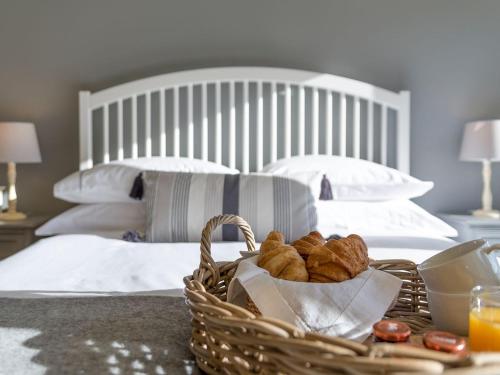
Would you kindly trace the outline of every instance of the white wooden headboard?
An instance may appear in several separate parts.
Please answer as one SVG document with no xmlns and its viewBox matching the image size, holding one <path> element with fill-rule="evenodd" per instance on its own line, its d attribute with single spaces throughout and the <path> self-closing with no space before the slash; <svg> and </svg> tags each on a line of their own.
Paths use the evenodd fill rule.
<svg viewBox="0 0 500 375">
<path fill-rule="evenodd" d="M 134 81 L 93 93 L 80 91 L 80 170 L 91 168 L 94 164 L 144 156 L 179 156 L 208 160 L 238 168 L 244 172 L 259 170 L 266 163 L 284 157 L 308 154 L 329 154 L 362 158 L 388 165 L 391 147 L 394 149 L 391 165 L 404 172 L 410 172 L 410 95 L 408 91 L 392 92 L 363 82 L 332 75 L 298 70 L 264 67 L 221 67 L 177 72 Z"/>
</svg>

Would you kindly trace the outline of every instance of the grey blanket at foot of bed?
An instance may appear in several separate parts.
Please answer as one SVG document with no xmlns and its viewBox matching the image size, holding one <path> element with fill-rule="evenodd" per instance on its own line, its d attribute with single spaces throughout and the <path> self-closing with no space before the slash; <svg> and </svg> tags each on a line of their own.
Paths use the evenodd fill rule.
<svg viewBox="0 0 500 375">
<path fill-rule="evenodd" d="M 0 374 L 184 374 L 199 374 L 188 347 L 190 332 L 190 319 L 187 307 L 183 298 L 158 296 L 129 296 L 125 297 L 60 298 L 24 299 L 0 298 Z"/>
</svg>

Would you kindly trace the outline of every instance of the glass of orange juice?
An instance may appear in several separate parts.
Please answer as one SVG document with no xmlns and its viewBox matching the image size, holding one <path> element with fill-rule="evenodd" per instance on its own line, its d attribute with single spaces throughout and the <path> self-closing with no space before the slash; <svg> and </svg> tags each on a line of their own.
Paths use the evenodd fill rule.
<svg viewBox="0 0 500 375">
<path fill-rule="evenodd" d="M 477 286 L 471 290 L 471 301 L 469 315 L 469 346 L 472 351 L 500 351 L 500 286 Z"/>
</svg>

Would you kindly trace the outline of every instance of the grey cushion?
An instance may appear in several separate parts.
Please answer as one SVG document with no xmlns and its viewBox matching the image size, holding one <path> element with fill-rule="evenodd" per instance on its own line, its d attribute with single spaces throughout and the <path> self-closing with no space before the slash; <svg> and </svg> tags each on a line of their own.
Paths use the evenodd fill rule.
<svg viewBox="0 0 500 375">
<path fill-rule="evenodd" d="M 315 230 L 317 222 L 315 200 L 312 192 L 308 184 L 289 177 L 259 174 L 235 175 L 178 173 L 149 171 L 144 174 L 144 182 L 147 217 L 146 239 L 150 242 L 200 242 L 202 228 L 211 217 L 222 214 L 236 214 L 248 221 L 252 228 L 257 241 L 263 241 L 271 230 L 279 230 L 284 234 L 287 241 L 291 241 Z M 213 241 L 239 241 L 244 238 L 235 226 L 224 226 L 217 229 L 213 235 Z M 309 178 L 314 179 L 317 174 L 311 174 Z"/>
</svg>

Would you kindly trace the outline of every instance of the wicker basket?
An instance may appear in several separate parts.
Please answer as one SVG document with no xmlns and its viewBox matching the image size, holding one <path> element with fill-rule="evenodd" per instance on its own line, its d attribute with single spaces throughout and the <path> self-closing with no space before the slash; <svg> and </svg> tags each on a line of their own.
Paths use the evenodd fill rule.
<svg viewBox="0 0 500 375">
<path fill-rule="evenodd" d="M 211 219 L 203 230 L 201 242 L 201 267 L 184 279 L 187 302 L 192 314 L 192 335 L 190 347 L 200 368 L 210 374 L 417 374 L 442 373 L 449 374 L 500 374 L 500 353 L 480 353 L 464 356 L 442 353 L 412 346 L 380 343 L 367 345 L 345 339 L 301 331 L 296 327 L 276 319 L 256 315 L 248 310 L 225 301 L 227 288 L 242 258 L 232 262 L 215 262 L 211 256 L 211 235 L 215 228 L 224 224 L 238 225 L 243 234 L 249 251 L 255 251 L 255 241 L 250 227 L 242 218 L 232 215 L 221 215 Z M 400 320 L 409 324 L 414 334 L 422 333 L 432 325 L 428 310 L 424 285 L 416 270 L 415 264 L 406 260 L 373 261 L 371 266 L 402 278 L 403 284 L 397 303 L 393 309 L 387 312 L 386 317 Z"/>
</svg>

